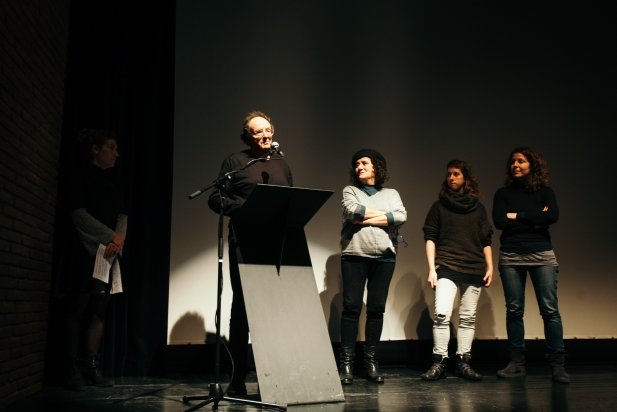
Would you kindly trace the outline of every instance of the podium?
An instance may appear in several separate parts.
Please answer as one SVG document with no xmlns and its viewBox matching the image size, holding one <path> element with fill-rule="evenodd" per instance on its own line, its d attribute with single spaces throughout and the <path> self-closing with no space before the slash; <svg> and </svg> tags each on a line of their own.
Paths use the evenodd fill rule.
<svg viewBox="0 0 617 412">
<path fill-rule="evenodd" d="M 260 392 L 262 401 L 283 406 L 290 405 L 345 401 L 340 381 L 329 335 L 316 284 L 304 230 L 306 224 L 331 195 L 332 191 L 258 184 L 240 210 L 233 216 L 231 229 L 237 241 L 237 256 Z"/>
</svg>

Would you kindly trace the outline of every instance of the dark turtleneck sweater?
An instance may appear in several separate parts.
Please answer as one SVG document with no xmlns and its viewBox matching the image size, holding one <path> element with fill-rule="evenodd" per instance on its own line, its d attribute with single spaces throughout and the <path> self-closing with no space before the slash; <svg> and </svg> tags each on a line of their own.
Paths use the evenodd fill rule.
<svg viewBox="0 0 617 412">
<path fill-rule="evenodd" d="M 219 177 L 223 176 L 227 173 L 233 171 L 240 171 L 231 176 L 224 186 L 223 191 L 223 209 L 225 215 L 232 216 L 244 203 L 258 183 L 283 186 L 293 186 L 292 174 L 290 168 L 285 160 L 280 156 L 276 154 L 271 156 L 269 160 L 259 160 L 244 169 L 243 168 L 250 162 L 255 160 L 256 158 L 248 149 L 231 155 L 224 160 L 220 170 Z M 218 191 L 213 189 L 208 200 L 209 207 L 218 214 L 219 212 L 221 203 Z"/>
<path fill-rule="evenodd" d="M 549 230 L 549 226 L 557 221 L 559 217 L 559 210 L 554 191 L 549 187 L 543 187 L 533 192 L 527 191 L 519 184 L 503 187 L 497 190 L 494 196 L 492 214 L 494 226 L 502 231 L 500 238 L 502 251 L 523 254 L 552 250 L 552 245 Z M 507 219 L 507 213 L 517 213 L 517 220 Z M 547 210 L 543 211 L 546 206 Z"/>
<path fill-rule="evenodd" d="M 484 276 L 486 272 L 485 258 L 483 248 L 491 245 L 492 227 L 488 219 L 486 210 L 478 198 L 449 191 L 447 193 L 441 194 L 439 200 L 433 204 L 426 217 L 423 229 L 425 241 L 430 240 L 434 242 L 436 246 L 435 264 L 463 274 Z"/>
</svg>

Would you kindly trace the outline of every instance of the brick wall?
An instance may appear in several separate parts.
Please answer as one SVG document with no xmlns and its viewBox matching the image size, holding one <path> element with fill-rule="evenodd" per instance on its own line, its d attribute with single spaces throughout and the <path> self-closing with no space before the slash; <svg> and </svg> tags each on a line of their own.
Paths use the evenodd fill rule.
<svg viewBox="0 0 617 412">
<path fill-rule="evenodd" d="M 70 0 L 1 0 L 0 5 L 0 343 L 0 404 L 7 404 L 36 392 L 42 388 L 52 253 L 53 226 L 56 202 L 57 182 L 64 90 L 65 67 Z"/>
</svg>

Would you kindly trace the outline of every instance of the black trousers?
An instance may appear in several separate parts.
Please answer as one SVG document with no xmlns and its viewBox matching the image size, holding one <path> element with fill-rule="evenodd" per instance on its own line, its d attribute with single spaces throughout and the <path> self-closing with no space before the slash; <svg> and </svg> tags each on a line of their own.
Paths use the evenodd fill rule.
<svg viewBox="0 0 617 412">
<path fill-rule="evenodd" d="M 229 348 L 233 363 L 233 373 L 232 382 L 244 382 L 248 372 L 248 351 L 249 329 L 238 264 L 235 241 L 230 236 L 229 243 L 229 259 L 230 279 L 233 295 L 231 309 L 229 331 Z"/>
<path fill-rule="evenodd" d="M 343 284 L 343 309 L 341 319 L 341 343 L 343 347 L 353 347 L 356 343 L 359 318 L 363 303 L 364 290 L 367 289 L 367 298 L 366 309 L 367 315 L 365 328 L 366 344 L 375 347 L 379 342 L 383 325 L 383 317 L 390 284 L 395 266 L 395 262 L 364 258 L 341 259 L 341 265 Z"/>
</svg>

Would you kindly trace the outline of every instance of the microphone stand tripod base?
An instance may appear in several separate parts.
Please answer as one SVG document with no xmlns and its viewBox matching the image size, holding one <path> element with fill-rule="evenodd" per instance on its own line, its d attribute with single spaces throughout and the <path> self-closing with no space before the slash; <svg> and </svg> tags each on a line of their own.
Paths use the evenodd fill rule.
<svg viewBox="0 0 617 412">
<path fill-rule="evenodd" d="M 218 411 L 218 403 L 221 401 L 228 401 L 264 408 L 270 408 L 285 411 L 288 409 L 284 406 L 239 398 L 226 397 L 219 383 L 209 383 L 209 393 L 208 397 L 198 396 L 183 396 L 182 401 L 186 404 L 193 400 L 202 400 L 204 401 L 186 410 L 185 412 L 189 412 L 194 411 L 208 404 L 213 402 L 213 411 Z"/>
</svg>

